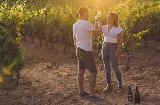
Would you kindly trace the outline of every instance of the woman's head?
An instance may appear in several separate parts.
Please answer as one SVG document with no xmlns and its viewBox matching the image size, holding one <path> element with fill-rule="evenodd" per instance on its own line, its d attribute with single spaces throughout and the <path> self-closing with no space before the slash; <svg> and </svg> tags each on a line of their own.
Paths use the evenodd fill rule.
<svg viewBox="0 0 160 105">
<path fill-rule="evenodd" d="M 118 27 L 118 15 L 115 13 L 109 13 L 107 18 L 107 22 L 108 24 L 112 24 L 116 27 Z"/>
</svg>

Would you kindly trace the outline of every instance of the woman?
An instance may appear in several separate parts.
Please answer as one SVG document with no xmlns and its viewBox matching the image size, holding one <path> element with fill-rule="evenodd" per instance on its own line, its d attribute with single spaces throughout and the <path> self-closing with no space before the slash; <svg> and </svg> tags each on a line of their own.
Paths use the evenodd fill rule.
<svg viewBox="0 0 160 105">
<path fill-rule="evenodd" d="M 112 66 L 116 75 L 118 82 L 118 86 L 120 90 L 120 92 L 123 92 L 122 83 L 122 81 L 121 74 L 118 67 L 118 59 L 120 50 L 122 46 L 122 31 L 123 31 L 122 27 L 118 25 L 118 15 L 115 13 L 109 13 L 107 19 L 107 24 L 102 27 L 102 31 L 104 34 L 104 40 L 102 48 L 102 57 L 104 65 L 105 70 L 105 74 L 107 83 L 107 87 L 103 90 L 104 93 L 108 91 L 111 91 L 112 87 L 111 86 L 111 80 L 110 65 L 110 61 L 112 64 Z"/>
</svg>

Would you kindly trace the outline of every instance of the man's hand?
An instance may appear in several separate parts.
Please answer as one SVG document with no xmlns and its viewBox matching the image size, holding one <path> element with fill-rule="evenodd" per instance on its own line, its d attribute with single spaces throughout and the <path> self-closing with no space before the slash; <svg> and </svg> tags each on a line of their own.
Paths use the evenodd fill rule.
<svg viewBox="0 0 160 105">
<path fill-rule="evenodd" d="M 78 45 L 74 44 L 75 48 L 77 48 L 77 46 Z"/>
</svg>

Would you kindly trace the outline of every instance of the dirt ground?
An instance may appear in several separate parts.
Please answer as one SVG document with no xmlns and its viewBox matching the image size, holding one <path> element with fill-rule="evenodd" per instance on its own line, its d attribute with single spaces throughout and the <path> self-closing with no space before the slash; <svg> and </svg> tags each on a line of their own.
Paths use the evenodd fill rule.
<svg viewBox="0 0 160 105">
<path fill-rule="evenodd" d="M 104 97 L 106 99 L 103 101 L 90 101 L 86 99 L 81 99 L 78 94 L 77 77 L 77 62 L 75 54 L 75 49 L 71 48 L 67 49 L 67 53 L 63 54 L 63 47 L 59 45 L 55 45 L 51 51 L 50 47 L 46 46 L 39 47 L 39 43 L 33 43 L 32 45 L 30 40 L 22 43 L 24 47 L 26 56 L 27 56 L 27 61 L 25 65 L 21 71 L 20 86 L 18 87 L 14 87 L 12 82 L 8 85 L 4 84 L 0 88 L 0 105 L 135 105 L 134 102 L 127 102 L 127 96 L 128 84 L 130 84 L 134 94 L 135 92 L 136 83 L 139 87 L 139 90 L 141 98 L 141 103 L 138 105 L 160 105 L 160 53 L 157 52 L 157 47 L 160 46 L 160 43 L 156 42 L 149 42 L 148 48 L 143 48 L 135 50 L 131 53 L 130 71 L 125 70 L 127 58 L 126 53 L 122 52 L 119 62 L 119 67 L 121 71 L 122 75 L 124 89 L 124 93 L 117 93 L 117 80 L 112 69 L 112 79 L 113 91 L 104 95 L 102 92 L 106 85 L 106 82 L 104 73 L 103 64 L 97 63 L 98 71 L 97 77 L 96 92 L 99 95 Z M 86 69 L 85 80 L 85 89 L 89 91 L 88 80 L 89 74 Z M 98 57 L 95 53 L 95 60 L 98 61 Z"/>
</svg>

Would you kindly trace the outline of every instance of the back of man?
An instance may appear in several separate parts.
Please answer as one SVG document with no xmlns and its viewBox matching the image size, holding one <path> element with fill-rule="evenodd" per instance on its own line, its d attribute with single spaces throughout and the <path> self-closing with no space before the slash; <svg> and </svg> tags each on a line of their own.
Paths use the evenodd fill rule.
<svg viewBox="0 0 160 105">
<path fill-rule="evenodd" d="M 92 51 L 92 38 L 91 34 L 92 32 L 99 33 L 97 32 L 101 33 L 101 30 L 96 30 L 92 24 L 88 21 L 88 9 L 84 7 L 81 7 L 79 10 L 80 18 L 73 26 L 73 36 L 74 44 L 76 48 L 76 52 L 78 60 L 78 80 L 80 96 L 83 97 L 87 97 L 92 100 L 102 100 L 102 98 L 98 96 L 95 95 L 95 91 L 96 77 L 97 71 L 95 62 Z M 86 70 L 87 68 L 90 73 L 89 81 L 90 93 L 86 91 L 85 90 L 83 85 L 84 79 L 85 68 Z"/>
<path fill-rule="evenodd" d="M 92 51 L 92 40 L 91 31 L 93 31 L 95 29 L 92 24 L 88 21 L 82 20 L 78 20 L 73 26 L 73 31 L 77 40 L 76 39 L 76 43 L 77 47 L 82 49 L 86 51 Z"/>
</svg>

